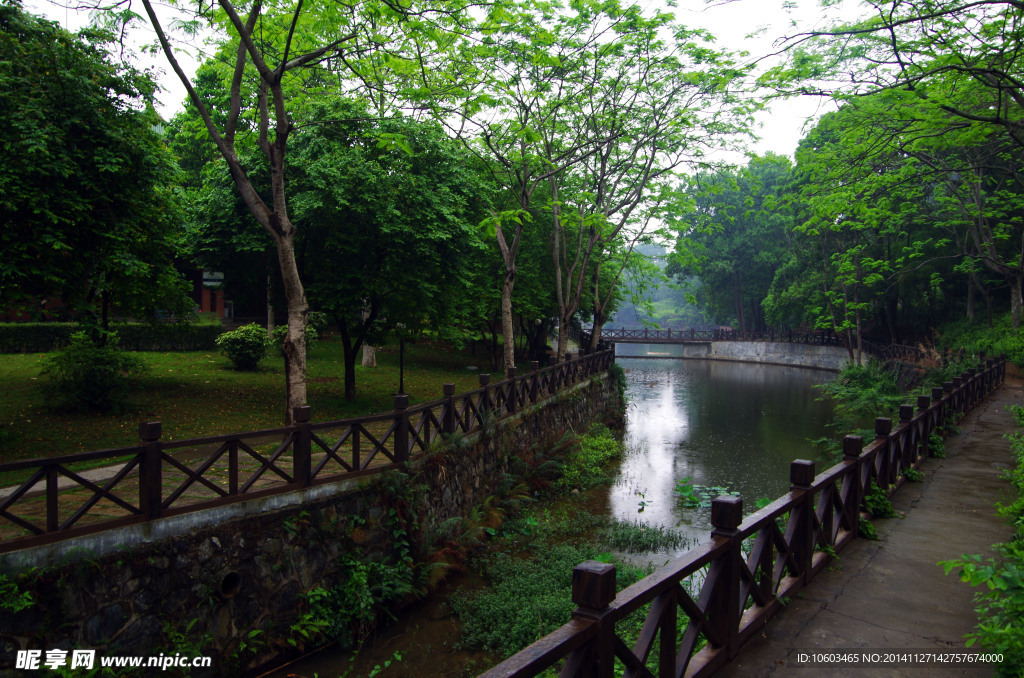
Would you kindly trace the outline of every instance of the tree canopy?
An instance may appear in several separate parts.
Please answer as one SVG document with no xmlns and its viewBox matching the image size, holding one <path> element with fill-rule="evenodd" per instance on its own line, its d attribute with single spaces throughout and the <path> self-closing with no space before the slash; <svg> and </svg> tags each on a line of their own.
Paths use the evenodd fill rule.
<svg viewBox="0 0 1024 678">
<path fill-rule="evenodd" d="M 0 206 L 3 210 L 5 227 L 0 233 L 0 293 L 7 304 L 34 313 L 48 297 L 60 297 L 71 311 L 106 311 L 115 302 L 126 312 L 179 311 L 184 307 L 186 286 L 174 268 L 180 214 L 174 192 L 174 164 L 157 131 L 160 121 L 152 108 L 154 85 L 149 75 L 114 61 L 106 47 L 113 37 L 101 31 L 88 31 L 76 36 L 48 21 L 26 14 L 17 4 L 0 4 L 0 114 L 6 122 L 0 130 L 0 147 L 6 160 L 0 179 Z"/>
</svg>

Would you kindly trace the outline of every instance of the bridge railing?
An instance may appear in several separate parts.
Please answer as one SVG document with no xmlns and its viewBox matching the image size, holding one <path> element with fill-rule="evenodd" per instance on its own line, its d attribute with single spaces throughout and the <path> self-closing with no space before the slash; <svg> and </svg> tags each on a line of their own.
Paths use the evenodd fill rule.
<svg viewBox="0 0 1024 678">
<path fill-rule="evenodd" d="M 408 395 L 395 396 L 394 410 L 376 415 L 313 423 L 309 407 L 296 408 L 293 426 L 176 441 L 162 441 L 160 421 L 139 424 L 140 445 L 0 464 L 0 477 L 18 477 L 12 486 L 0 490 L 0 553 L 52 542 L 121 525 L 127 525 L 393 469 L 427 451 L 444 434 L 474 434 L 487 422 L 504 418 L 611 368 L 615 353 L 607 349 L 544 368 L 533 362 L 529 373 L 518 375 L 512 368 L 505 379 L 492 385 L 489 374 L 479 375 L 480 387 L 456 396 L 454 384 L 443 385 L 443 398 L 410 407 Z M 84 471 L 81 466 L 103 467 L 103 473 Z"/>
<path fill-rule="evenodd" d="M 904 482 L 903 472 L 932 453 L 929 437 L 958 414 L 968 411 L 996 388 L 1005 378 L 1005 360 L 988 360 L 983 369 L 972 369 L 927 396 L 919 396 L 917 406 L 901 406 L 898 423 L 886 418 L 876 420 L 876 438 L 865 445 L 860 435 L 843 439 L 843 461 L 817 475 L 814 462 L 798 460 L 790 464 L 791 492 L 745 518 L 740 497 L 718 497 L 711 505 L 711 538 L 630 587 L 616 593 L 614 565 L 591 561 L 580 564 L 573 570 L 572 595 L 577 607 L 570 622 L 482 675 L 486 678 L 530 678 L 556 665 L 562 677 L 610 678 L 620 670 L 626 677 L 706 676 L 736 656 L 743 644 L 759 633 L 771 617 L 857 535 L 865 498 L 875 485 L 891 493 Z M 623 619 L 645 609 L 647 616 L 636 639 L 623 637 Z"/>
</svg>

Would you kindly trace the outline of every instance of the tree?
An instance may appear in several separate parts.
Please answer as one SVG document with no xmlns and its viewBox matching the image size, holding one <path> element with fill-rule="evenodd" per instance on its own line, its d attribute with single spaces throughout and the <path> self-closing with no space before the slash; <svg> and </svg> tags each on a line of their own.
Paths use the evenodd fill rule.
<svg viewBox="0 0 1024 678">
<path fill-rule="evenodd" d="M 5 227 L 0 235 L 0 292 L 7 303 L 31 309 L 50 296 L 59 296 L 73 310 L 101 313 L 104 324 L 114 303 L 124 311 L 141 314 L 156 310 L 181 311 L 187 307 L 187 284 L 174 268 L 179 210 L 173 194 L 174 165 L 155 130 L 160 121 L 151 107 L 154 85 L 148 75 L 112 61 L 105 48 L 112 36 L 94 29 L 75 36 L 48 21 L 25 14 L 17 4 L 0 4 L 0 115 L 6 122 L 0 130 L 0 145 L 7 160 L 0 181 L 0 204 L 4 212 Z"/>
<path fill-rule="evenodd" d="M 479 323 L 466 312 L 474 307 L 465 300 L 479 296 L 476 273 L 486 252 L 476 225 L 483 219 L 490 195 L 475 159 L 433 123 L 420 123 L 402 116 L 376 118 L 362 103 L 336 98 L 309 103 L 308 124 L 294 131 L 286 169 L 290 181 L 292 221 L 301 229 L 295 242 L 295 259 L 312 307 L 328 314 L 338 329 L 344 346 L 344 394 L 349 400 L 356 397 L 356 360 L 363 345 L 383 340 L 387 332 L 401 326 L 411 335 L 429 327 L 446 338 L 458 338 L 465 326 Z M 224 172 L 205 171 L 202 199 L 196 219 L 217 234 L 243 234 L 250 215 L 240 200 L 223 199 L 230 189 Z M 265 190 L 271 181 L 264 171 L 249 175 L 257 190 Z"/>
<path fill-rule="evenodd" d="M 362 63 L 380 53 L 389 54 L 388 63 L 399 63 L 387 49 L 397 33 L 411 37 L 396 44 L 416 50 L 407 55 L 414 64 L 435 45 L 447 46 L 447 27 L 460 18 L 468 3 L 426 0 L 401 3 L 378 0 L 349 4 L 299 0 L 291 3 L 265 5 L 258 0 L 250 5 L 221 0 L 216 5 L 197 2 L 192 6 L 191 30 L 203 27 L 219 35 L 224 53 L 232 55 L 224 66 L 227 85 L 226 107 L 222 95 L 212 102 L 202 95 L 178 63 L 177 54 L 151 0 L 142 0 L 147 19 L 172 70 L 179 77 L 238 191 L 257 224 L 274 240 L 288 314 L 288 330 L 283 343 L 286 384 L 286 422 L 290 422 L 294 408 L 306 404 L 306 319 L 309 309 L 295 254 L 296 227 L 288 205 L 289 191 L 286 172 L 289 137 L 305 117 L 305 105 L 315 93 L 336 92 L 336 71 L 347 70 L 358 76 Z M 269 191 L 259 192 L 249 177 L 261 167 L 269 177 Z M 238 143 L 253 136 L 261 153 L 247 156 L 239 152 Z"/>
<path fill-rule="evenodd" d="M 1024 3 L 1015 0 L 874 0 L 863 3 L 871 11 L 864 19 L 827 30 L 802 33 L 782 41 L 791 56 L 787 64 L 768 70 L 762 82 L 791 91 L 825 93 L 842 98 L 865 96 L 885 90 L 901 90 L 967 123 L 1000 128 L 1018 145 L 1024 145 L 1024 57 L 1018 48 L 1024 38 Z M 979 89 L 984 91 L 984 106 L 977 106 Z M 830 0 L 822 0 L 822 6 L 836 4 Z M 940 80 L 944 87 L 932 87 Z"/>
<path fill-rule="evenodd" d="M 681 163 L 699 158 L 701 148 L 717 145 L 719 136 L 738 130 L 728 86 L 740 74 L 728 54 L 710 48 L 708 34 L 675 26 L 672 15 L 614 2 L 574 2 L 567 5 L 523 2 L 516 22 L 471 47 L 470 56 L 488 65 L 479 78 L 478 97 L 458 111 L 478 134 L 480 153 L 492 162 L 496 175 L 509 192 L 511 207 L 489 220 L 504 259 L 502 312 L 506 368 L 514 365 L 512 299 L 524 219 L 535 218 L 534 207 L 543 207 L 551 214 L 551 258 L 554 268 L 559 334 L 557 355 L 565 354 L 569 327 L 579 310 L 584 292 L 593 290 L 601 277 L 599 263 L 620 237 L 639 238 L 663 196 L 662 184 Z M 594 298 L 598 334 L 610 299 Z M 618 268 L 603 291 L 611 294 L 622 271 Z M 537 203 L 538 187 L 546 187 L 548 203 Z"/>
<path fill-rule="evenodd" d="M 762 304 L 778 268 L 788 256 L 788 242 L 793 220 L 780 197 L 791 178 L 791 162 L 785 157 L 769 154 L 751 160 L 747 167 L 734 171 L 725 170 L 695 177 L 680 192 L 684 200 L 674 217 L 679 240 L 668 272 L 678 277 L 694 275 L 700 280 L 702 293 L 700 299 L 702 309 L 721 321 L 734 319 L 741 335 L 766 329 Z"/>
<path fill-rule="evenodd" d="M 333 317 L 344 341 L 346 398 L 355 398 L 355 362 L 363 343 L 399 326 L 412 334 L 429 327 L 447 338 L 458 338 L 462 326 L 479 322 L 465 316 L 467 298 L 478 296 L 475 273 L 486 251 L 476 226 L 485 216 L 490 196 L 479 167 L 460 145 L 445 136 L 438 126 L 401 117 L 371 120 L 363 109 L 340 102 L 316 104 L 315 116 L 325 122 L 297 131 L 289 173 L 293 178 L 295 219 L 305 228 L 297 243 L 299 261 L 313 304 Z M 400 140 L 394 145 L 381 143 L 381 139 Z"/>
</svg>

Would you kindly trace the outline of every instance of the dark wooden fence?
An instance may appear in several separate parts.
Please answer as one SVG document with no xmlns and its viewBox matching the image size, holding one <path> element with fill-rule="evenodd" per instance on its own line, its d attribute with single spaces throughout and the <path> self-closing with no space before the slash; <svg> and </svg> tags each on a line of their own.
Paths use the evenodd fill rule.
<svg viewBox="0 0 1024 678">
<path fill-rule="evenodd" d="M 27 479 L 0 494 L 0 553 L 123 525 L 132 524 L 393 469 L 424 452 L 443 434 L 474 434 L 487 422 L 501 419 L 593 376 L 607 372 L 614 360 L 613 351 L 605 350 L 541 369 L 533 362 L 531 372 L 517 376 L 514 367 L 503 381 L 491 385 L 489 375 L 481 374 L 479 388 L 456 396 L 454 384 L 443 385 L 444 398 L 410 407 L 408 396 L 396 396 L 394 411 L 371 416 L 311 423 L 309 407 L 296 408 L 294 426 L 194 439 L 162 441 L 160 422 L 140 423 L 140 443 L 135 446 L 0 464 L 2 478 L 19 474 Z M 90 479 L 91 474 L 79 469 L 82 464 L 105 467 L 102 480 Z"/>
<path fill-rule="evenodd" d="M 843 443 L 843 461 L 818 475 L 812 461 L 791 462 L 791 492 L 744 519 L 740 497 L 720 497 L 711 504 L 712 538 L 651 575 L 616 594 L 614 566 L 591 560 L 573 570 L 573 600 L 578 606 L 569 623 L 482 675 L 488 678 L 530 678 L 561 662 L 560 677 L 611 678 L 619 665 L 627 677 L 707 676 L 736 656 L 741 646 L 758 633 L 772 616 L 856 536 L 864 499 L 874 484 L 890 492 L 903 483 L 902 472 L 930 454 L 929 437 L 959 414 L 967 411 L 1000 385 L 1005 375 L 1005 360 L 988 360 L 982 369 L 972 369 L 918 400 L 917 408 L 907 404 L 900 408 L 900 421 L 876 420 L 876 438 L 865 446 L 860 436 L 847 436 Z M 620 634 L 624 618 L 645 609 L 647 614 L 638 638 L 629 646 Z"/>
</svg>

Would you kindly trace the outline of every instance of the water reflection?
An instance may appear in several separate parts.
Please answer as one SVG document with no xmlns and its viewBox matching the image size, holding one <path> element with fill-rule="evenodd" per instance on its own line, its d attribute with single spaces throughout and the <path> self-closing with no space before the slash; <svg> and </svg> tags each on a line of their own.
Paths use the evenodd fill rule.
<svg viewBox="0 0 1024 678">
<path fill-rule="evenodd" d="M 706 537 L 709 529 L 708 509 L 686 509 L 676 498 L 676 481 L 688 477 L 699 485 L 720 486 L 739 492 L 749 510 L 758 498 L 776 498 L 788 490 L 788 464 L 795 458 L 815 459 L 817 452 L 808 441 L 824 436 L 833 406 L 817 400 L 821 393 L 812 386 L 828 380 L 834 373 L 803 368 L 703 360 L 640 359 L 618 358 L 619 363 L 628 371 L 628 405 L 626 431 L 627 452 L 619 480 L 608 490 L 607 503 L 611 515 L 628 521 L 639 517 L 650 525 L 674 526 L 699 539 Z M 670 347 L 653 347 L 661 352 Z"/>
</svg>

